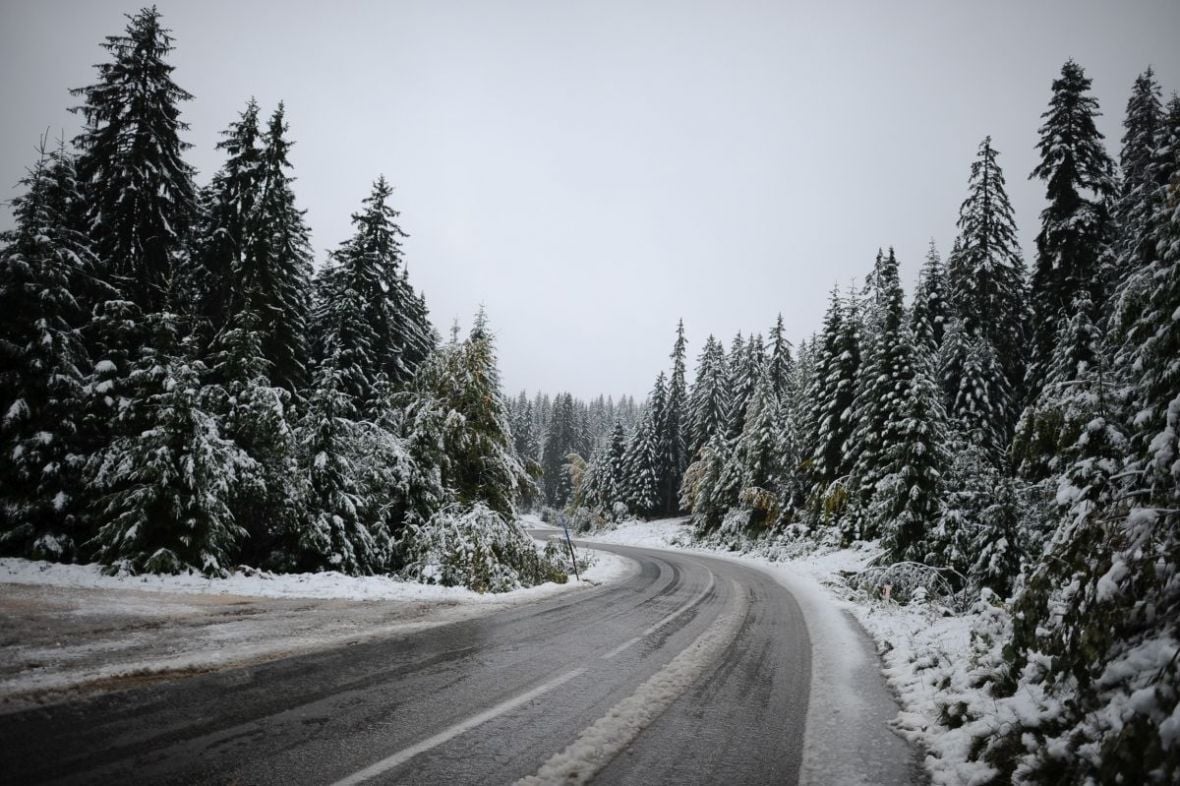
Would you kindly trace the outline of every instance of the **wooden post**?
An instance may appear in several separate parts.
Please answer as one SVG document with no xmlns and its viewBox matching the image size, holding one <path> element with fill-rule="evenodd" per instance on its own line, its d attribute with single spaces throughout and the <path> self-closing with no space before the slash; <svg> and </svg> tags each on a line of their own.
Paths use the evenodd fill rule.
<svg viewBox="0 0 1180 786">
<path fill-rule="evenodd" d="M 568 530 L 567 522 L 563 515 L 562 522 L 563 529 L 571 557 L 572 564 L 576 579 L 580 582 L 580 577 L 576 561 L 576 556 Z"/>
</svg>

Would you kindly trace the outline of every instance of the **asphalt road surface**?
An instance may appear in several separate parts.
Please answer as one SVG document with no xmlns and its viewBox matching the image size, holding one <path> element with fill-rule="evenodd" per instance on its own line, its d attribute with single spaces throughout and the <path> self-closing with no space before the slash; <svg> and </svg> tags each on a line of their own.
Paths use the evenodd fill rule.
<svg viewBox="0 0 1180 786">
<path fill-rule="evenodd" d="M 693 784 L 794 784 L 799 778 L 812 667 L 812 650 L 800 608 L 788 591 L 763 572 L 740 564 L 699 555 L 595 544 L 638 562 L 638 571 L 611 584 L 449 625 L 262 664 L 0 716 L 0 784 L 71 783 L 122 784 L 506 784 L 510 783 Z M 872 784 L 905 784 L 917 778 L 912 751 L 881 723 L 870 761 L 862 762 Z M 897 711 L 880 680 L 860 688 L 885 720 Z"/>
</svg>

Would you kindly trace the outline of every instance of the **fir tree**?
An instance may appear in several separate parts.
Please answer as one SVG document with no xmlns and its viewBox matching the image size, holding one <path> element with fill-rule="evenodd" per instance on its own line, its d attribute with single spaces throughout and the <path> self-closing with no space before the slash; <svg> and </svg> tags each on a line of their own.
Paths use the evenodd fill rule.
<svg viewBox="0 0 1180 786">
<path fill-rule="evenodd" d="M 197 300 L 196 311 L 206 322 L 213 334 L 224 328 L 234 310 L 235 294 L 241 283 L 234 274 L 242 267 L 242 259 L 248 252 L 247 241 L 256 217 L 257 204 L 262 190 L 262 152 L 257 104 L 252 98 L 237 120 L 224 130 L 217 149 L 226 151 L 227 159 L 203 194 L 204 211 L 196 231 L 192 291 Z"/>
<path fill-rule="evenodd" d="M 661 502 L 658 484 L 658 437 L 655 424 L 655 408 L 649 403 L 644 409 L 636 429 L 629 442 L 624 460 L 626 477 L 624 493 L 626 503 L 631 512 L 643 516 L 653 515 L 659 508 Z"/>
<path fill-rule="evenodd" d="M 698 361 L 694 383 L 688 405 L 689 415 L 689 453 L 694 459 L 706 442 L 719 432 L 724 432 L 729 418 L 729 384 L 723 347 L 711 334 L 707 339 Z"/>
<path fill-rule="evenodd" d="M 572 395 L 567 393 L 558 395 L 552 404 L 552 412 L 548 420 L 542 455 L 543 489 L 546 502 L 552 507 L 562 507 L 568 502 L 571 489 L 562 468 L 569 453 L 573 451 L 577 440 L 576 429 L 576 411 Z"/>
<path fill-rule="evenodd" d="M 1030 176 L 1045 181 L 1048 205 L 1041 213 L 1042 228 L 1036 239 L 1037 261 L 1032 280 L 1034 370 L 1030 373 L 1031 395 L 1035 395 L 1041 368 L 1053 352 L 1053 341 L 1068 315 L 1073 299 L 1084 292 L 1094 303 L 1104 303 L 1099 266 L 1100 252 L 1110 235 L 1108 203 L 1114 192 L 1113 165 L 1102 144 L 1103 135 L 1096 129 L 1095 118 L 1099 116 L 1098 103 L 1089 93 L 1091 82 L 1077 63 L 1069 59 L 1052 85 L 1053 95 L 1040 130 L 1039 149 L 1041 160 Z"/>
<path fill-rule="evenodd" d="M 875 327 L 857 372 L 856 388 L 850 411 L 852 428 L 845 443 L 843 463 L 852 471 L 850 487 L 856 512 L 854 527 L 857 538 L 873 538 L 876 534 L 863 514 L 868 511 L 878 482 L 891 471 L 884 454 L 900 436 L 904 396 L 908 395 L 913 374 L 913 347 L 905 325 L 904 294 L 901 287 L 897 260 L 891 248 L 889 254 L 878 253 L 872 277 L 872 290 L 867 308 Z"/>
<path fill-rule="evenodd" d="M 1018 249 L 1012 207 L 1006 194 L 1004 177 L 997 161 L 998 153 L 987 136 L 980 145 L 977 159 L 972 165 L 968 185 L 968 196 L 961 205 L 958 223 L 958 247 L 948 262 L 947 281 L 954 317 L 966 339 L 982 341 L 989 345 L 1000 365 L 1007 389 L 1017 392 L 1024 383 L 1026 314 L 1025 268 Z M 1014 398 L 1001 402 L 1007 409 L 997 410 L 997 420 L 991 425 L 1003 441 L 1007 439 L 1018 412 Z M 943 364 L 944 386 L 952 394 L 963 387 L 963 370 L 952 362 Z"/>
<path fill-rule="evenodd" d="M 165 305 L 173 276 L 174 261 L 196 212 L 192 169 L 181 158 L 188 146 L 179 136 L 188 126 L 180 120 L 179 104 L 192 98 L 172 80 L 173 67 L 165 61 L 174 46 L 170 31 L 162 27 L 159 13 L 153 6 L 130 16 L 125 35 L 108 37 L 103 45 L 113 60 L 99 65 L 97 83 L 71 92 L 85 101 L 73 111 L 81 113 L 86 124 L 74 143 L 80 153 L 77 172 L 85 194 L 87 230 L 112 282 L 145 312 L 158 311 Z"/>
<path fill-rule="evenodd" d="M 668 382 L 667 397 L 660 423 L 661 458 L 659 483 L 662 502 L 662 512 L 674 516 L 678 511 L 678 494 L 683 474 L 689 462 L 689 457 L 686 437 L 688 418 L 687 407 L 686 362 L 686 343 L 682 320 L 677 326 L 677 338 L 670 357 L 673 362 L 672 375 Z"/>
<path fill-rule="evenodd" d="M 1113 218 L 1118 235 L 1116 254 L 1116 268 L 1108 279 L 1107 285 L 1117 285 L 1136 269 L 1151 261 L 1152 251 L 1145 241 L 1154 198 L 1164 183 L 1159 182 L 1154 156 L 1158 136 L 1164 124 L 1164 112 L 1160 97 L 1160 88 L 1151 67 L 1137 77 L 1126 110 L 1119 170 L 1121 174 Z"/>
<path fill-rule="evenodd" d="M 847 442 L 854 426 L 852 407 L 861 358 L 860 320 L 854 299 L 842 300 L 834 288 L 815 351 L 814 374 L 806 395 L 814 408 L 809 418 L 814 428 L 813 438 L 808 440 L 812 447 L 808 465 L 811 505 L 814 512 L 825 517 L 842 507 L 846 494 L 846 477 L 851 468 L 848 463 Z"/>
<path fill-rule="evenodd" d="M 921 271 L 911 311 L 911 327 L 916 347 L 934 358 L 941 347 L 947 323 L 950 317 L 950 307 L 945 270 L 933 241 L 931 240 L 926 259 Z"/>
<path fill-rule="evenodd" d="M 3 316 L 0 353 L 0 551 L 50 559 L 74 558 L 78 544 L 86 539 L 83 511 L 79 507 L 80 471 L 85 449 L 82 420 L 84 376 L 91 366 L 80 332 L 88 317 L 73 293 L 84 290 L 97 265 L 84 236 L 70 228 L 70 213 L 78 199 L 72 159 L 62 150 L 47 152 L 42 144 L 39 160 L 21 183 L 27 191 L 13 202 L 16 228 L 0 237 L 0 312 Z"/>
<path fill-rule="evenodd" d="M 192 569 L 218 577 L 235 564 L 238 546 L 247 533 L 235 522 L 230 507 L 236 485 L 253 476 L 257 466 L 242 450 L 222 435 L 216 419 L 202 407 L 202 365 L 179 356 L 166 358 L 148 351 L 137 365 L 134 374 L 140 390 L 139 404 L 123 409 L 118 418 L 130 421 L 108 447 L 93 457 L 88 481 L 103 494 L 98 531 L 92 543 L 97 558 L 112 572 L 176 573 Z M 162 324 L 172 319 L 171 315 L 160 315 Z"/>
<path fill-rule="evenodd" d="M 781 399 L 787 395 L 793 362 L 791 354 L 791 343 L 785 336 L 783 320 L 780 312 L 771 333 L 771 344 L 768 371 L 770 376 L 773 392 L 776 399 Z"/>
</svg>

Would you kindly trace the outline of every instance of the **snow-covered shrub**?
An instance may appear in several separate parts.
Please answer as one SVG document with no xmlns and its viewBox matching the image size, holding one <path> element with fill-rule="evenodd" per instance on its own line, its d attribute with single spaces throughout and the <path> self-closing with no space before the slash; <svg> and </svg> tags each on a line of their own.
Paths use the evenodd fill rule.
<svg viewBox="0 0 1180 786">
<path fill-rule="evenodd" d="M 567 576 L 562 566 L 547 556 L 539 554 L 532 540 L 517 523 L 507 521 L 484 505 L 477 504 L 468 509 L 453 506 L 439 512 L 424 524 L 408 526 L 399 545 L 404 565 L 400 573 L 403 577 L 424 583 L 466 587 L 479 592 L 502 592 L 551 581 L 565 583 Z"/>
<path fill-rule="evenodd" d="M 907 603 L 912 601 L 937 600 L 946 604 L 956 604 L 955 590 L 942 571 L 934 567 L 914 562 L 899 562 L 870 567 L 849 578 L 849 586 L 879 597 L 888 597 L 900 603 Z"/>
</svg>

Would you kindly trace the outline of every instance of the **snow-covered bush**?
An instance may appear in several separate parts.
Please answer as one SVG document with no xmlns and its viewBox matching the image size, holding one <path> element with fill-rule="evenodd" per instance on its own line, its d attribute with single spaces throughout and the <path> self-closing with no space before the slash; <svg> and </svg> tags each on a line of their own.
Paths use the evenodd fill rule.
<svg viewBox="0 0 1180 786">
<path fill-rule="evenodd" d="M 502 592 L 551 581 L 564 583 L 567 577 L 563 567 L 547 555 L 539 554 L 532 540 L 517 523 L 507 521 L 484 505 L 477 504 L 468 509 L 453 506 L 439 512 L 424 524 L 408 526 L 399 545 L 404 565 L 400 573 L 403 577 L 424 583 L 466 587 L 479 592 Z"/>
</svg>

